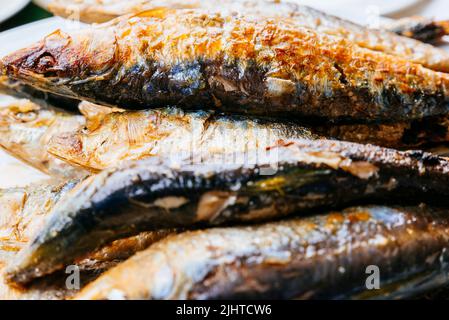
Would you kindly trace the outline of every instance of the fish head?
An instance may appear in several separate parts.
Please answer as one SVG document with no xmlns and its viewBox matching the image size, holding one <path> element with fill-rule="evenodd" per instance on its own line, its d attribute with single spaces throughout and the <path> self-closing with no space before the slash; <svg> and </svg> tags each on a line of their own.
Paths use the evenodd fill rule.
<svg viewBox="0 0 449 320">
<path fill-rule="evenodd" d="M 150 116 L 148 117 L 145 112 L 126 112 L 120 109 L 101 106 L 86 102 L 82 102 L 79 107 L 80 110 L 86 119 L 86 125 L 82 129 L 53 136 L 48 145 L 48 152 L 53 155 L 65 161 L 85 168 L 91 171 L 96 172 L 114 166 L 123 161 L 128 160 L 132 160 L 146 154 L 146 148 L 151 148 L 151 142 L 145 145 L 145 141 L 152 140 L 146 136 L 155 128 L 154 124 L 155 120 Z"/>
<path fill-rule="evenodd" d="M 14 80 L 18 80 L 22 82 L 44 91 L 49 91 L 63 96 L 76 97 L 76 93 L 73 90 L 74 86 L 82 85 L 93 81 L 104 76 L 116 62 L 115 55 L 114 34 L 106 28 L 103 35 L 92 36 L 93 30 L 80 30 L 70 35 L 59 30 L 52 33 L 39 42 L 4 57 L 0 62 L 0 74 Z"/>
<path fill-rule="evenodd" d="M 0 124 L 2 135 L 2 140 L 8 136 L 11 137 L 17 135 L 19 131 L 23 130 L 36 129 L 47 127 L 53 123 L 56 115 L 53 111 L 27 99 L 19 99 L 8 96 L 2 96 L 0 100 Z"/>
</svg>

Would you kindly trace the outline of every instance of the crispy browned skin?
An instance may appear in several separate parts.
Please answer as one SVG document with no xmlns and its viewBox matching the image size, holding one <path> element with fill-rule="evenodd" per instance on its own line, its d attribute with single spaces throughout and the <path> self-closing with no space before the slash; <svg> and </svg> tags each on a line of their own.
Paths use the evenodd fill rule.
<svg viewBox="0 0 449 320">
<path fill-rule="evenodd" d="M 426 208 L 396 208 L 369 206 L 349 209 L 304 219 L 295 219 L 252 227 L 224 228 L 184 233 L 161 241 L 107 272 L 82 290 L 76 299 L 214 299 L 247 298 L 267 299 L 278 298 L 371 298 L 375 297 L 388 298 L 409 297 L 423 290 L 437 287 L 445 283 L 445 274 L 448 268 L 446 251 L 449 247 L 449 220 L 446 210 L 433 210 Z M 368 291 L 365 286 L 367 267 L 371 265 L 379 266 L 381 274 L 380 290 Z"/>
<path fill-rule="evenodd" d="M 83 126 L 84 122 L 84 118 L 58 109 L 48 105 L 42 101 L 39 102 L 26 99 L 20 99 L 10 96 L 2 96 L 0 93 L 0 146 L 13 156 L 54 177 L 63 178 L 80 178 L 85 176 L 89 173 L 84 170 L 71 166 L 49 154 L 47 151 L 48 144 L 53 135 L 60 134 L 67 131 L 77 130 Z"/>
<path fill-rule="evenodd" d="M 388 121 L 417 119 L 428 116 L 446 114 L 449 110 L 448 100 L 449 76 L 429 70 L 400 58 L 360 48 L 347 40 L 317 33 L 310 29 L 298 27 L 289 20 L 263 19 L 249 17 L 229 17 L 186 10 L 174 11 L 160 9 L 144 13 L 137 16 L 120 18 L 110 23 L 69 35 L 57 31 L 31 47 L 15 53 L 3 59 L 3 71 L 8 75 L 44 90 L 73 97 L 111 104 L 126 108 L 147 108 L 175 103 L 184 108 L 210 108 L 230 112 L 293 118 L 318 117 L 335 120 L 348 119 L 363 121 L 380 120 Z"/>
<path fill-rule="evenodd" d="M 184 1 L 174 0 L 130 0 L 126 1 L 114 0 L 106 2 L 97 0 L 47 0 L 49 10 L 57 15 L 79 19 L 86 22 L 104 22 L 126 14 L 136 14 L 143 11 L 163 7 L 178 9 L 182 8 L 187 9 L 194 8 L 220 12 L 224 15 L 249 14 L 264 17 L 290 18 L 299 26 L 307 27 L 326 34 L 340 36 L 356 43 L 362 47 L 395 55 L 439 71 L 449 72 L 449 55 L 442 50 L 411 39 L 399 36 L 394 33 L 383 30 L 373 30 L 313 9 L 286 1 L 242 0 L 188 0 Z M 426 28 L 421 27 L 419 33 L 415 22 L 415 32 L 404 34 L 421 38 L 424 33 L 428 34 L 430 24 L 428 22 Z M 403 28 L 395 31 L 410 31 L 410 23 L 408 29 Z M 436 28 L 433 28 L 433 37 L 435 37 Z"/>
<path fill-rule="evenodd" d="M 95 271 L 102 270 L 106 270 L 119 263 L 127 259 L 136 253 L 145 249 L 154 243 L 169 236 L 177 233 L 180 231 L 173 229 L 169 230 L 160 230 L 149 232 L 143 232 L 138 235 L 113 241 L 112 243 L 103 247 L 96 251 L 90 253 L 83 257 L 76 260 L 75 264 L 79 266 L 84 270 L 91 270 Z"/>
<path fill-rule="evenodd" d="M 104 171 L 85 180 L 64 197 L 53 210 L 45 226 L 8 270 L 7 276 L 10 281 L 24 283 L 53 272 L 91 251 L 117 239 L 133 235 L 139 232 L 172 228 L 190 228 L 237 223 L 251 223 L 284 217 L 293 214 L 305 213 L 324 207 L 338 207 L 354 202 L 393 201 L 410 204 L 423 199 L 437 203 L 446 203 L 449 192 L 449 164 L 447 160 L 420 151 L 406 152 L 344 142 L 320 140 L 312 141 L 298 140 L 270 149 L 268 153 L 246 154 L 233 154 L 218 157 L 214 155 L 192 164 L 190 157 L 177 160 L 175 155 L 167 159 L 155 157 L 127 164 L 120 167 Z"/>
</svg>

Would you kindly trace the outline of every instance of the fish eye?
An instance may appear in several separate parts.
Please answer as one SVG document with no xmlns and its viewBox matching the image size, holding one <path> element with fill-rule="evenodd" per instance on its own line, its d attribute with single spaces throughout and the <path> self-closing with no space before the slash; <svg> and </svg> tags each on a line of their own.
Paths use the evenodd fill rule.
<svg viewBox="0 0 449 320">
<path fill-rule="evenodd" d="M 36 120 L 37 116 L 37 113 L 33 111 L 29 111 L 31 112 L 21 112 L 14 114 L 14 118 L 19 121 L 24 122 L 30 122 Z"/>
<path fill-rule="evenodd" d="M 56 62 L 55 58 L 51 55 L 47 53 L 47 54 L 42 55 L 39 59 L 36 67 L 42 70 L 46 70 L 55 66 Z"/>
</svg>

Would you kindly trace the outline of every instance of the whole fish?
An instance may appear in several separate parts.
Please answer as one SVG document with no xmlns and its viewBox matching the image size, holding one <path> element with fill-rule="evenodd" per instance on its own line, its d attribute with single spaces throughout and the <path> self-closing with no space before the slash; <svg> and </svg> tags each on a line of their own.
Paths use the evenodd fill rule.
<svg viewBox="0 0 449 320">
<path fill-rule="evenodd" d="M 210 229 L 202 231 L 187 232 L 161 241 L 107 272 L 86 287 L 74 298 L 81 299 L 265 299 L 360 298 L 402 298 L 412 296 L 424 290 L 429 290 L 447 283 L 449 267 L 449 221 L 447 210 L 434 210 L 426 208 L 402 208 L 378 206 L 352 208 L 304 219 L 296 219 L 248 227 Z M 368 276 L 367 271 L 370 266 L 376 266 L 380 272 L 380 290 L 368 290 L 366 286 Z"/>
<path fill-rule="evenodd" d="M 80 166 L 94 172 L 114 167 L 125 161 L 142 159 L 153 156 L 168 156 L 181 152 L 194 158 L 216 153 L 245 152 L 270 146 L 281 140 L 297 138 L 317 139 L 327 137 L 359 143 L 371 143 L 386 147 L 407 148 L 445 142 L 449 142 L 449 123 L 447 117 L 392 124 L 334 124 L 330 125 L 314 124 L 304 124 L 286 121 L 282 122 L 271 119 L 254 119 L 243 116 L 230 116 L 207 111 L 183 111 L 178 108 L 169 108 L 134 111 L 119 110 L 83 102 L 79 107 L 86 119 L 86 128 L 53 136 L 47 147 L 49 153 L 75 166 Z"/>
<path fill-rule="evenodd" d="M 296 213 L 303 213 L 313 209 L 331 206 L 336 207 L 357 201 L 383 201 L 394 198 L 396 202 L 413 202 L 423 198 L 445 204 L 449 191 L 449 161 L 420 151 L 402 152 L 373 146 L 334 141 L 319 140 L 315 141 L 297 140 L 273 147 L 267 153 L 243 154 L 232 154 L 218 157 L 214 155 L 191 164 L 191 159 L 165 159 L 156 157 L 131 163 L 118 168 L 104 171 L 81 182 L 54 207 L 45 227 L 7 270 L 8 281 L 23 283 L 52 272 L 111 241 L 144 231 L 202 226 L 213 226 L 232 223 L 246 223 L 277 218 Z"/>
<path fill-rule="evenodd" d="M 441 41 L 444 36 L 449 35 L 449 20 L 438 21 L 424 17 L 414 16 L 415 17 L 403 18 L 398 20 L 391 23 L 386 26 L 389 30 L 400 35 L 407 37 L 413 38 L 420 41 L 428 43 L 437 43 Z"/>
<path fill-rule="evenodd" d="M 75 186 L 79 182 L 76 180 L 62 183 L 58 182 L 46 184 L 33 185 L 25 188 L 14 188 L 0 191 L 0 271 L 4 270 L 5 266 L 13 260 L 19 251 L 23 249 L 33 236 L 41 230 L 49 213 L 60 198 Z M 174 234 L 177 230 L 161 230 L 156 232 L 143 232 L 135 236 L 116 240 L 96 251 L 90 252 L 73 263 L 79 267 L 82 272 L 83 282 L 86 283 L 113 266 L 170 234 Z M 5 285 L 1 279 L 0 284 L 0 300 L 11 299 L 63 299 L 72 296 L 75 292 L 67 289 L 64 282 L 67 277 L 64 273 L 40 280 L 24 288 L 13 287 Z"/>
<path fill-rule="evenodd" d="M 39 102 L 26 99 L 20 99 L 10 96 L 0 95 L 0 146 L 13 156 L 50 175 L 55 177 L 70 178 L 81 178 L 89 173 L 81 169 L 75 168 L 52 156 L 48 153 L 46 148 L 52 136 L 63 132 L 76 130 L 84 125 L 84 118 L 58 109 L 48 105 L 41 101 Z"/>
<path fill-rule="evenodd" d="M 5 57 L 1 63 L 3 72 L 10 77 L 41 89 L 78 99 L 84 99 L 121 107 L 150 108 L 175 104 L 187 109 L 213 109 L 226 112 L 289 118 L 324 118 L 336 121 L 344 119 L 363 121 L 408 121 L 429 116 L 446 115 L 449 110 L 449 75 L 432 71 L 397 57 L 360 48 L 345 39 L 320 34 L 307 28 L 297 27 L 288 20 L 262 19 L 247 17 L 223 17 L 218 14 L 205 14 L 197 11 L 160 9 L 146 12 L 136 16 L 126 16 L 109 23 L 76 32 L 70 35 L 57 31 L 36 44 Z"/>
<path fill-rule="evenodd" d="M 280 140 L 286 140 L 295 138 L 316 139 L 320 137 L 307 128 L 294 123 L 282 123 L 274 121 L 234 116 L 226 116 L 207 111 L 184 112 L 180 109 L 174 108 L 169 108 L 127 112 L 83 102 L 80 106 L 81 111 L 87 119 L 86 127 L 77 131 L 54 136 L 48 145 L 48 152 L 57 157 L 74 165 L 81 166 L 94 172 L 117 166 L 123 161 L 143 159 L 152 156 L 162 156 L 167 157 L 173 154 L 183 153 L 187 156 L 199 158 L 215 153 L 245 152 L 268 147 Z"/>
<path fill-rule="evenodd" d="M 175 9 L 200 9 L 219 12 L 223 15 L 249 14 L 261 17 L 272 17 L 292 19 L 297 26 L 306 27 L 326 34 L 339 36 L 354 42 L 361 47 L 383 52 L 404 58 L 410 61 L 418 63 L 435 70 L 449 72 L 449 54 L 442 50 L 415 40 L 400 36 L 386 30 L 373 30 L 311 8 L 286 1 L 240 0 L 190 0 L 186 1 L 172 0 L 130 0 L 126 1 L 116 0 L 103 1 L 99 0 L 39 0 L 44 6 L 57 15 L 87 22 L 105 22 L 117 17 L 129 14 L 137 14 L 143 11 L 164 7 Z M 427 27 L 422 26 L 419 30 L 414 22 L 413 26 L 402 23 L 400 29 L 397 25 L 391 28 L 400 34 L 422 39 L 424 34 L 430 34 L 426 31 L 433 24 L 426 22 Z M 437 28 L 433 28 L 432 37 L 436 37 Z M 431 40 L 426 35 L 425 40 Z M 410 33 L 411 28 L 414 32 Z"/>
</svg>

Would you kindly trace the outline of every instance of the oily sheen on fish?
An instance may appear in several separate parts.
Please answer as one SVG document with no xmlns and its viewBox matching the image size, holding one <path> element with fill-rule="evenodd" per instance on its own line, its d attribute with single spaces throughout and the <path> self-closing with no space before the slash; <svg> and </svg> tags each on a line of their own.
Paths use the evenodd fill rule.
<svg viewBox="0 0 449 320">
<path fill-rule="evenodd" d="M 317 140 L 295 140 L 270 149 L 266 154 L 258 153 L 253 156 L 233 154 L 205 159 L 198 163 L 191 163 L 192 159 L 166 159 L 155 157 L 104 171 L 83 181 L 60 201 L 50 214 L 46 226 L 33 240 L 8 270 L 7 276 L 10 281 L 23 283 L 50 273 L 108 242 L 145 231 L 175 228 L 188 228 L 238 223 L 250 223 L 304 213 L 323 207 L 339 207 L 355 201 L 382 201 L 393 200 L 402 203 L 414 203 L 420 199 L 444 203 L 449 193 L 449 164 L 446 159 L 418 151 L 404 152 L 372 146 L 335 141 Z"/>
<path fill-rule="evenodd" d="M 185 233 L 165 239 L 110 270 L 82 290 L 75 298 L 80 299 L 280 299 L 298 298 L 303 299 L 325 298 L 330 299 L 386 299 L 409 298 L 421 292 L 437 288 L 446 282 L 449 220 L 446 210 L 423 207 L 401 207 L 367 206 L 331 212 L 308 218 L 299 218 L 249 227 L 219 228 Z M 367 270 L 375 265 L 380 271 L 379 290 L 367 290 Z"/>
<path fill-rule="evenodd" d="M 445 72 L 449 72 L 449 54 L 443 50 L 409 38 L 414 38 L 431 42 L 441 36 L 445 29 L 444 24 L 427 19 L 427 21 L 415 19 L 401 22 L 391 27 L 391 32 L 385 29 L 373 30 L 351 22 L 308 7 L 299 5 L 290 1 L 256 0 L 133 0 L 124 1 L 120 0 L 108 0 L 107 2 L 99 0 L 39 0 L 51 11 L 55 14 L 64 17 L 72 18 L 91 23 L 105 22 L 120 16 L 128 14 L 137 14 L 143 11 L 155 9 L 163 7 L 173 9 L 199 9 L 208 11 L 219 12 L 223 15 L 256 15 L 262 18 L 283 18 L 292 19 L 297 26 L 310 28 L 321 33 L 343 37 L 365 48 L 405 58 L 410 61 L 421 64 L 431 69 Z"/>
</svg>

